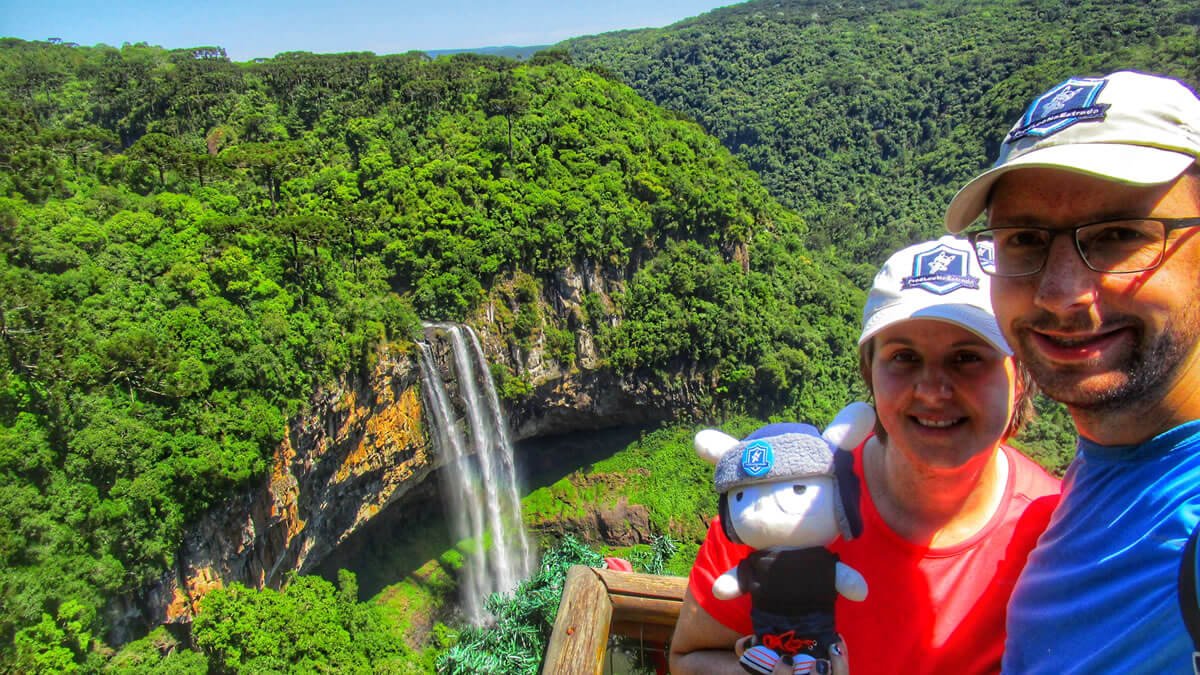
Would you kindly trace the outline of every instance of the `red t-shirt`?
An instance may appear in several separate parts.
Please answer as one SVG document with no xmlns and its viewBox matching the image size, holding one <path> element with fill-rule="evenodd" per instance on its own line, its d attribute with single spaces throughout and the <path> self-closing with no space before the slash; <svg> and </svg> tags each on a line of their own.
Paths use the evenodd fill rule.
<svg viewBox="0 0 1200 675">
<path fill-rule="evenodd" d="M 855 451 L 854 470 L 862 485 L 863 535 L 851 541 L 836 541 L 830 548 L 839 555 L 842 562 L 858 570 L 868 582 L 868 597 L 861 603 L 839 597 L 836 604 L 836 626 L 848 646 L 850 673 L 942 673 L 956 675 L 999 672 L 1004 643 L 1006 605 L 1017 577 L 1059 498 L 1060 482 L 1018 451 L 1004 447 L 1010 468 L 1004 500 L 990 522 L 971 539 L 949 548 L 931 548 L 911 543 L 894 532 L 877 512 L 864 478 L 861 445 Z M 752 634 L 749 595 L 723 601 L 712 596 L 712 582 L 753 549 L 728 541 L 717 518 L 713 519 L 690 576 L 689 588 L 699 605 L 718 621 L 741 634 Z"/>
</svg>

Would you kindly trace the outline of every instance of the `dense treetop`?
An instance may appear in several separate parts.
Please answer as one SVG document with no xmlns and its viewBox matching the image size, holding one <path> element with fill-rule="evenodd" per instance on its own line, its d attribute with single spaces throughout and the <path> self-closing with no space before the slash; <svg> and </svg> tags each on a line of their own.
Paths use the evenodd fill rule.
<svg viewBox="0 0 1200 675">
<path fill-rule="evenodd" d="M 697 120 L 756 171 L 773 195 L 805 216 L 816 244 L 835 243 L 854 259 L 880 264 L 893 249 L 941 232 L 942 211 L 956 188 L 993 158 L 1003 135 L 1032 96 L 1072 75 L 1096 75 L 1126 68 L 1158 72 L 1200 84 L 1200 10 L 1189 0 L 971 0 L 936 0 L 831 2 L 827 0 L 751 0 L 664 28 L 612 33 L 570 40 L 563 44 L 579 65 L 596 64 L 608 69 L 652 101 Z"/>
</svg>

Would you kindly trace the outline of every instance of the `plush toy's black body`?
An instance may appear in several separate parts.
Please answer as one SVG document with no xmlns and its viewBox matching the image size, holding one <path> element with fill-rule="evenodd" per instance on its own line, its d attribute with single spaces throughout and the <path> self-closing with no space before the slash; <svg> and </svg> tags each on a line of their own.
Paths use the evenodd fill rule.
<svg viewBox="0 0 1200 675">
<path fill-rule="evenodd" d="M 753 552 L 738 565 L 738 584 L 752 596 L 751 616 L 757 642 L 787 657 L 788 663 L 798 653 L 808 654 L 818 659 L 828 659 L 830 647 L 837 639 L 834 623 L 834 605 L 838 596 L 835 579 L 838 557 L 823 547 L 801 549 L 770 549 Z"/>
</svg>

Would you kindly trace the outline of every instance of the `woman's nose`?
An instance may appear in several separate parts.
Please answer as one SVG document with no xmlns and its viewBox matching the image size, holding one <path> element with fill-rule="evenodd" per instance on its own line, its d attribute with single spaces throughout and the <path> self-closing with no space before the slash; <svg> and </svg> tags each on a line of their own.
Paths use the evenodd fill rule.
<svg viewBox="0 0 1200 675">
<path fill-rule="evenodd" d="M 936 366 L 925 367 L 915 385 L 916 394 L 920 397 L 931 399 L 948 397 L 952 389 L 950 378 L 943 368 Z"/>
</svg>

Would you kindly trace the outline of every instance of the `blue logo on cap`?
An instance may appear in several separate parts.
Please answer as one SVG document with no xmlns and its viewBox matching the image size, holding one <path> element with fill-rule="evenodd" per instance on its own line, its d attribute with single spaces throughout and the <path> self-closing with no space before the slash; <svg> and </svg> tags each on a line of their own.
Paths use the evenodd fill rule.
<svg viewBox="0 0 1200 675">
<path fill-rule="evenodd" d="M 902 278 L 901 283 L 901 291 L 917 288 L 939 295 L 945 295 L 961 288 L 978 289 L 980 284 L 979 277 L 969 275 L 970 253 L 940 243 L 932 249 L 915 255 L 913 265 L 913 276 Z"/>
<path fill-rule="evenodd" d="M 1085 78 L 1071 78 L 1048 91 L 1033 101 L 1022 117 L 1019 123 L 1007 136 L 1005 142 L 1010 143 L 1027 136 L 1046 137 L 1080 122 L 1104 120 L 1109 104 L 1096 104 L 1097 98 L 1107 82 L 1103 79 Z"/>
<path fill-rule="evenodd" d="M 768 473 L 774 465 L 774 459 L 772 446 L 764 440 L 755 440 L 745 446 L 742 454 L 741 463 L 742 470 L 749 476 L 757 477 Z"/>
</svg>

